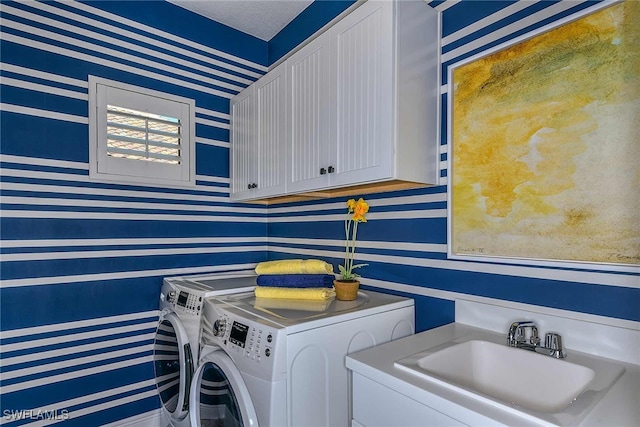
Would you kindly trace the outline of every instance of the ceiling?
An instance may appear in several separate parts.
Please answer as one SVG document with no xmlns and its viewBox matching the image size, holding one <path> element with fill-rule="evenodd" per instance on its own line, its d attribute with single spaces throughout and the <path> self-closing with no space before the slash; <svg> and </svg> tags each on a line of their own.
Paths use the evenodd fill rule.
<svg viewBox="0 0 640 427">
<path fill-rule="evenodd" d="M 211 19 L 266 41 L 268 41 L 305 9 L 314 0 L 167 0 L 174 4 Z"/>
</svg>

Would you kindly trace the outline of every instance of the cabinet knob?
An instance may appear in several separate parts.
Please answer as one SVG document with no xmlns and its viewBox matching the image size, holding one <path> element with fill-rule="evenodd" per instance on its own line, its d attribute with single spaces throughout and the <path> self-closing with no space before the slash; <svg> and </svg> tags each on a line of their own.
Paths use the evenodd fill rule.
<svg viewBox="0 0 640 427">
<path fill-rule="evenodd" d="M 257 184 L 255 183 L 253 183 L 252 186 L 252 188 L 257 188 Z"/>
<path fill-rule="evenodd" d="M 249 189 L 253 188 L 252 187 L 252 184 L 248 184 L 247 187 Z"/>
<path fill-rule="evenodd" d="M 328 173 L 333 173 L 335 170 L 333 166 L 329 166 L 328 169 Z"/>
<path fill-rule="evenodd" d="M 326 169 L 325 168 L 321 168 L 320 171 L 320 175 L 323 175 L 327 173 Z"/>
</svg>

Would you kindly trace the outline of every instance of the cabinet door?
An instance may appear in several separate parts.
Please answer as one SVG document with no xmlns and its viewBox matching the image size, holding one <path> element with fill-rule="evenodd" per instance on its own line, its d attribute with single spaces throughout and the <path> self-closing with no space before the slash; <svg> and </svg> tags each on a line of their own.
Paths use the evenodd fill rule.
<svg viewBox="0 0 640 427">
<path fill-rule="evenodd" d="M 328 187 L 329 165 L 329 156 L 332 149 L 332 130 L 333 126 L 330 89 L 331 83 L 329 56 L 330 43 L 327 37 L 320 36 L 287 59 L 287 78 L 289 86 L 289 119 L 290 143 L 287 178 L 287 188 L 290 193 Z"/>
<path fill-rule="evenodd" d="M 286 175 L 285 166 L 287 158 L 286 113 L 286 88 L 285 75 L 286 67 L 282 64 L 255 83 L 257 142 L 257 146 L 253 153 L 257 156 L 255 162 L 256 166 L 255 179 L 256 185 L 254 197 L 264 197 L 284 194 L 286 188 L 285 181 Z"/>
<path fill-rule="evenodd" d="M 248 198 L 254 193 L 253 186 L 255 182 L 256 158 L 255 152 L 256 130 L 254 117 L 255 113 L 255 88 L 253 84 L 231 99 L 230 108 L 231 123 L 230 140 L 230 199 L 235 200 L 240 200 Z"/>
<path fill-rule="evenodd" d="M 393 426 L 414 427 L 426 427 L 430 426 L 445 427 L 465 427 L 463 423 L 428 406 L 428 402 L 419 402 L 392 389 L 383 384 L 374 381 L 354 371 L 352 375 L 353 385 L 353 416 L 354 424 L 369 427 Z M 485 423 L 480 422 L 476 425 L 486 425 L 485 419 Z M 412 386 L 407 385 L 407 390 Z"/>
<path fill-rule="evenodd" d="M 337 171 L 331 177 L 331 186 L 337 186 L 368 181 L 373 181 L 392 177 L 394 172 L 394 109 L 393 71 L 394 67 L 393 46 L 393 2 L 385 1 L 368 1 L 335 25 L 331 30 L 333 67 L 336 75 L 335 95 L 336 105 L 334 112 L 336 116 L 336 150 L 332 153 L 335 157 L 332 161 Z"/>
</svg>

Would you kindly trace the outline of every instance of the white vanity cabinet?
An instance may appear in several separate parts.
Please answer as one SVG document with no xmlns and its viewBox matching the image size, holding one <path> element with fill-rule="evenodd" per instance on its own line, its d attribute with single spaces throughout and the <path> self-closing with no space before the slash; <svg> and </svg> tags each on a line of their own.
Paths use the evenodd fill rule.
<svg viewBox="0 0 640 427">
<path fill-rule="evenodd" d="M 453 426 L 458 427 L 467 425 L 442 413 L 437 411 L 422 403 L 412 399 L 396 391 L 386 387 L 364 376 L 354 373 L 352 378 L 353 410 L 352 427 L 390 427 L 394 426 L 413 427 L 420 427 L 431 426 L 446 427 Z"/>
<path fill-rule="evenodd" d="M 286 118 L 286 94 L 285 67 L 282 65 L 269 72 L 258 81 L 231 99 L 231 133 L 230 156 L 230 200 L 242 200 L 281 195 L 285 193 L 285 165 L 287 157 Z"/>
<path fill-rule="evenodd" d="M 278 67 L 285 66 L 286 96 L 285 138 L 287 146 L 284 150 L 285 193 L 289 195 L 312 192 L 329 194 L 332 189 L 369 184 L 384 184 L 393 182 L 423 184 L 438 184 L 439 173 L 438 128 L 439 81 L 439 17 L 437 12 L 421 0 L 386 1 L 370 0 L 360 5 L 321 34 L 297 50 Z M 277 195 L 273 191 L 263 194 L 248 188 L 256 178 L 245 178 L 245 159 L 233 159 L 232 164 L 232 197 L 238 200 Z M 244 127 L 233 123 L 236 117 L 232 103 L 232 156 L 250 156 L 255 154 L 242 147 L 234 147 L 237 141 L 243 144 L 244 138 L 233 135 Z M 254 85 L 260 85 L 269 73 Z"/>
</svg>

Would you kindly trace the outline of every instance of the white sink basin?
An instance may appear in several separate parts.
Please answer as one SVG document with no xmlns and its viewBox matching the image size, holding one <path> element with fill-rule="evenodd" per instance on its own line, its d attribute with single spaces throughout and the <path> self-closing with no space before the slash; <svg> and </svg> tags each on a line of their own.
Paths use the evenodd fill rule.
<svg viewBox="0 0 640 427">
<path fill-rule="evenodd" d="M 596 404 L 624 371 L 624 367 L 601 359 L 574 354 L 563 360 L 485 340 L 467 338 L 448 343 L 413 355 L 395 362 L 395 366 L 427 380 L 468 396 L 487 401 L 492 404 L 498 403 L 559 425 L 573 424 L 588 409 Z"/>
</svg>

